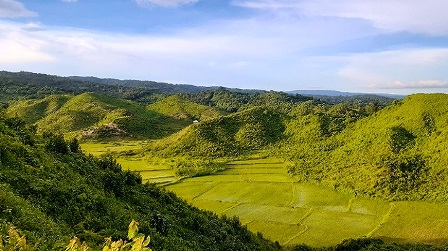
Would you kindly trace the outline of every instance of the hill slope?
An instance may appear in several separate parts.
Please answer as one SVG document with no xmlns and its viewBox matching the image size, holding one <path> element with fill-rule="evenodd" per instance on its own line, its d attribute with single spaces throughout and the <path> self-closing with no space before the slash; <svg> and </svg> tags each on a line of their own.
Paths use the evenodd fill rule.
<svg viewBox="0 0 448 251">
<path fill-rule="evenodd" d="M 25 118 L 26 122 L 35 123 L 41 131 L 50 131 L 64 133 L 82 134 L 85 138 L 108 138 L 116 136 L 122 137 L 143 138 L 159 138 L 170 134 L 182 129 L 192 121 L 187 124 L 178 120 L 150 110 L 137 103 L 121 99 L 108 97 L 99 94 L 91 93 L 86 93 L 75 96 L 69 96 L 53 95 L 41 100 L 19 101 L 12 104 L 7 110 L 7 116 L 13 116 L 18 115 Z"/>
<path fill-rule="evenodd" d="M 282 116 L 278 112 L 262 107 L 255 107 L 233 114 L 219 117 L 194 124 L 175 135 L 162 141 L 159 146 L 164 154 L 173 156 L 184 155 L 207 158 L 212 157 L 237 156 L 242 154 L 246 151 L 260 149 L 281 140 L 284 127 Z"/>
<path fill-rule="evenodd" d="M 447 165 L 448 161 L 448 144 L 446 140 L 448 133 L 448 128 L 445 123 L 448 119 L 448 95 L 442 94 L 419 94 L 410 96 L 368 117 L 351 124 L 341 132 L 337 131 L 333 134 L 323 134 L 322 129 L 325 124 L 316 114 L 299 115 L 288 126 L 290 141 L 286 144 L 291 150 L 290 158 L 295 163 L 290 168 L 290 172 L 300 179 L 322 183 L 335 188 L 382 198 L 398 200 L 406 199 L 440 201 L 448 201 Z"/>
<path fill-rule="evenodd" d="M 172 194 L 148 184 L 142 185 L 140 176 L 128 171 L 124 172 L 112 159 L 97 159 L 80 153 L 76 140 L 68 143 L 61 137 L 46 133 L 45 138 L 36 135 L 32 128 L 27 127 L 18 119 L 5 119 L 3 114 L 0 119 L 0 234 L 4 234 L 8 226 L 15 225 L 33 243 L 37 243 L 40 250 L 61 250 L 72 236 L 76 235 L 92 245 L 102 245 L 105 237 L 125 238 L 128 223 L 133 219 L 140 221 L 140 232 L 151 236 L 151 247 L 155 250 L 280 250 L 279 246 L 262 239 L 251 233 L 235 219 L 219 218 L 213 214 L 193 208 Z"/>
<path fill-rule="evenodd" d="M 34 123 L 42 119 L 61 108 L 72 96 L 66 95 L 51 95 L 41 99 L 37 100 L 33 100 L 19 101 L 13 103 L 8 107 L 6 115 L 10 117 L 16 116 L 22 118 L 28 123 Z"/>
<path fill-rule="evenodd" d="M 196 120 L 200 120 L 200 121 L 216 117 L 224 114 L 211 107 L 194 103 L 183 99 L 177 95 L 173 95 L 164 99 L 153 104 L 147 106 L 148 110 L 176 119 L 181 120 L 185 120 L 191 123 L 191 121 Z"/>
</svg>

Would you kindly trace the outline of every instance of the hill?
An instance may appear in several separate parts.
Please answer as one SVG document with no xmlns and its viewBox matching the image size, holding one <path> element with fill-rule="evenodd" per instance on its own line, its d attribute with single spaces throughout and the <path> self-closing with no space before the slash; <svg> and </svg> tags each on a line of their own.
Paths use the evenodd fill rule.
<svg viewBox="0 0 448 251">
<path fill-rule="evenodd" d="M 149 139 L 160 138 L 173 133 L 185 127 L 185 123 L 170 117 L 147 109 L 138 103 L 117 98 L 113 98 L 98 94 L 92 93 L 85 93 L 76 96 L 58 95 L 53 95 L 41 100 L 36 100 L 18 101 L 11 104 L 7 110 L 7 116 L 13 116 L 18 115 L 24 118 L 28 122 L 35 123 L 40 131 L 50 131 L 64 133 L 70 133 L 74 135 L 81 135 L 85 138 L 93 138 L 106 139 L 112 137 L 149 138 Z"/>
<path fill-rule="evenodd" d="M 63 137 L 48 132 L 43 137 L 36 134 L 33 128 L 25 125 L 20 119 L 6 119 L 1 115 L 0 123 L 0 235 L 4 235 L 11 225 L 16 226 L 20 232 L 26 235 L 28 240 L 40 250 L 62 250 L 70 238 L 75 235 L 89 242 L 90 246 L 96 247 L 103 244 L 105 236 L 125 239 L 129 222 L 134 219 L 140 222 L 140 230 L 143 234 L 151 236 L 151 247 L 155 250 L 280 250 L 279 246 L 265 240 L 243 228 L 236 218 L 219 218 L 214 214 L 196 209 L 172 194 L 149 184 L 142 185 L 140 176 L 129 171 L 122 171 L 120 166 L 111 159 L 98 159 L 81 153 L 76 141 L 66 142 Z"/>
<path fill-rule="evenodd" d="M 42 99 L 34 100 L 36 99 L 22 101 L 13 103 L 7 110 L 6 114 L 9 118 L 14 116 L 22 118 L 26 122 L 30 124 L 38 121 L 53 113 L 61 108 L 66 102 L 73 97 L 69 95 L 51 95 Z"/>
<path fill-rule="evenodd" d="M 210 90 L 197 93 L 184 94 L 180 94 L 182 98 L 184 98 L 193 102 L 209 106 L 211 106 L 226 112 L 236 112 L 242 109 L 255 106 L 267 106 L 273 109 L 276 108 L 283 110 L 290 107 L 294 104 L 313 99 L 308 97 L 297 94 L 288 94 L 283 92 L 269 91 L 260 91 L 254 90 L 245 92 L 237 91 L 232 91 L 224 88 L 220 88 L 216 90 Z"/>
<path fill-rule="evenodd" d="M 202 158 L 219 157 L 228 157 L 241 155 L 248 151 L 259 149 L 274 143 L 281 139 L 284 128 L 283 121 L 280 113 L 263 107 L 256 107 L 233 114 L 219 117 L 194 124 L 175 135 L 160 142 L 156 149 L 148 149 L 159 151 L 166 156 L 189 156 Z"/>
<path fill-rule="evenodd" d="M 193 120 L 197 120 L 201 121 L 223 115 L 223 113 L 209 106 L 201 105 L 188 101 L 182 98 L 177 95 L 173 95 L 164 99 L 153 104 L 147 106 L 148 110 L 179 120 L 186 120 L 188 126 Z"/>
<path fill-rule="evenodd" d="M 442 94 L 418 94 L 409 96 L 402 101 L 396 101 L 392 105 L 356 122 L 350 122 L 345 118 L 345 127 L 337 129 L 338 125 L 337 120 L 328 120 L 322 119 L 322 115 L 314 112 L 304 113 L 303 106 L 301 112 L 296 111 L 296 117 L 289 122 L 287 131 L 289 139 L 282 150 L 289 149 L 290 159 L 293 163 L 288 170 L 300 180 L 317 182 L 337 189 L 380 198 L 396 200 L 415 200 L 448 201 L 447 165 L 448 157 L 446 138 L 448 131 L 446 124 L 448 117 L 448 112 L 445 108 L 448 104 L 448 95 Z"/>
</svg>

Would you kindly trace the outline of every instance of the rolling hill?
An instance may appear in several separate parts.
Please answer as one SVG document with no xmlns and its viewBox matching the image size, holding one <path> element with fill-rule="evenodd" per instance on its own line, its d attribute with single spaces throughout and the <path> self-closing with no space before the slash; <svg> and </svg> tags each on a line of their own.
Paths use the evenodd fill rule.
<svg viewBox="0 0 448 251">
<path fill-rule="evenodd" d="M 105 139 L 113 137 L 144 138 L 151 139 L 164 137 L 177 131 L 192 123 L 190 120 L 187 124 L 183 121 L 152 111 L 137 103 L 117 98 L 113 98 L 98 94 L 92 93 L 86 93 L 75 96 L 59 95 L 52 95 L 40 100 L 17 101 L 11 104 L 7 110 L 7 115 L 11 117 L 17 115 L 24 118 L 28 123 L 35 123 L 40 131 L 49 131 L 63 133 L 68 133 L 73 135 L 80 135 L 84 138 Z"/>
<path fill-rule="evenodd" d="M 358 121 L 349 123 L 345 129 L 328 134 L 323 129 L 332 127 L 331 121 L 322 120 L 318 114 L 300 114 L 288 124 L 289 141 L 284 144 L 284 150 L 289 148 L 290 158 L 294 163 L 288 170 L 300 180 L 320 183 L 337 189 L 349 191 L 354 193 L 394 200 L 414 200 L 447 201 L 448 197 L 447 168 L 448 160 L 447 143 L 446 139 L 448 131 L 446 124 L 448 117 L 448 94 L 418 94 L 409 96 L 402 101 L 397 101 L 392 105 Z"/>
<path fill-rule="evenodd" d="M 179 120 L 184 120 L 188 122 L 187 124 L 191 124 L 191 121 L 196 120 L 200 121 L 216 117 L 225 114 L 209 106 L 202 105 L 191 102 L 186 100 L 182 98 L 177 95 L 173 95 L 168 97 L 153 104 L 147 106 L 147 110 L 155 112 L 163 115 L 169 117 Z"/>
<path fill-rule="evenodd" d="M 191 125 L 177 134 L 170 137 L 159 143 L 158 148 L 162 149 L 163 155 L 170 156 L 175 156 L 182 155 L 207 158 L 212 157 L 228 157 L 241 155 L 248 151 L 259 149 L 274 143 L 281 139 L 284 128 L 282 117 L 280 113 L 263 107 L 255 107 L 240 112 L 225 116 L 222 116 Z"/>
</svg>

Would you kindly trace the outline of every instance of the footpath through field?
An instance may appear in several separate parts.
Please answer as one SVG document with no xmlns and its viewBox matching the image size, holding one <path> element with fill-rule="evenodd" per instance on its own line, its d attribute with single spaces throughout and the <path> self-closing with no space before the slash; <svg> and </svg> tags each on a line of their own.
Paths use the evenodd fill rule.
<svg viewBox="0 0 448 251">
<path fill-rule="evenodd" d="M 330 189 L 310 184 L 297 183 L 293 178 L 287 175 L 285 164 L 279 160 L 258 158 L 254 158 L 246 160 L 230 162 L 226 170 L 213 175 L 186 179 L 178 183 L 169 185 L 165 187 L 200 208 L 212 211 L 220 215 L 237 216 L 250 230 L 261 233 L 266 237 L 283 245 L 304 244 L 318 247 L 336 244 L 347 238 L 376 237 L 401 242 L 423 242 L 433 244 L 448 244 L 448 205 L 433 204 L 420 202 L 387 202 L 356 198 L 352 195 L 343 194 Z"/>
</svg>

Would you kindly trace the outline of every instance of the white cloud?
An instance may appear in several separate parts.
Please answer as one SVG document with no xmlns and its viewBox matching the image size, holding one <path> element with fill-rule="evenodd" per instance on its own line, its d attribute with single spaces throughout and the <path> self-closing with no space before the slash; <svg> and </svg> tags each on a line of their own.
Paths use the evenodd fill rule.
<svg viewBox="0 0 448 251">
<path fill-rule="evenodd" d="M 338 70 L 337 74 L 341 79 L 351 83 L 362 88 L 379 89 L 401 89 L 436 88 L 446 88 L 446 83 L 448 79 L 445 74 L 445 70 L 448 66 L 448 48 L 422 48 L 418 49 L 399 50 L 361 54 L 338 57 L 332 59 L 339 61 L 343 66 Z"/>
<path fill-rule="evenodd" d="M 193 4 L 199 1 L 200 0 L 135 0 L 139 5 L 144 6 L 151 4 L 152 5 L 156 5 L 164 7 L 175 7 L 188 4 Z"/>
<path fill-rule="evenodd" d="M 17 18 L 30 17 L 34 17 L 38 14 L 29 10 L 21 3 L 17 1 L 13 0 L 0 0 L 0 18 Z"/>
<path fill-rule="evenodd" d="M 63 2 L 70 3 L 78 2 L 78 0 L 62 0 Z"/>
<path fill-rule="evenodd" d="M 439 80 L 420 80 L 422 81 L 414 82 L 409 82 L 395 81 L 393 82 L 380 85 L 376 84 L 371 85 L 370 88 L 375 89 L 439 89 L 443 88 L 444 89 L 448 88 L 448 82 L 443 81 Z"/>
<path fill-rule="evenodd" d="M 448 2 L 445 0 L 428 0 L 424 1 L 418 0 L 341 0 L 337 1 L 331 0 L 305 0 L 301 1 L 289 0 L 235 0 L 234 4 L 244 7 L 279 12 L 293 12 L 299 15 L 337 17 L 366 20 L 372 23 L 374 27 L 392 32 L 399 32 L 404 31 L 408 32 L 435 35 L 448 35 L 448 15 L 445 13 L 448 8 Z"/>
</svg>

